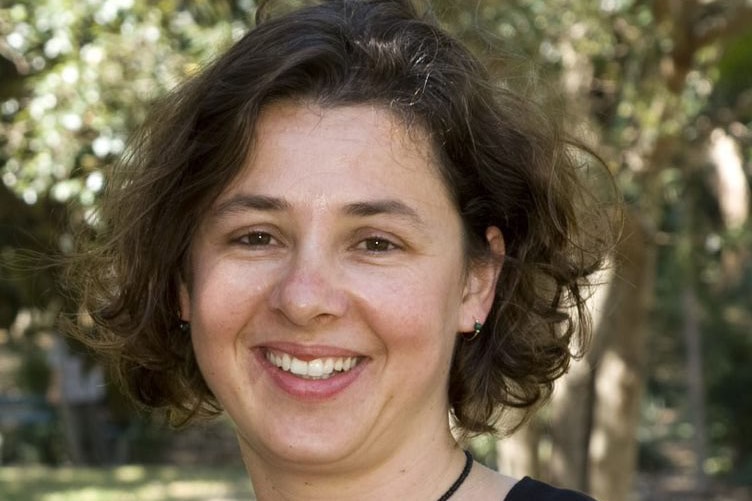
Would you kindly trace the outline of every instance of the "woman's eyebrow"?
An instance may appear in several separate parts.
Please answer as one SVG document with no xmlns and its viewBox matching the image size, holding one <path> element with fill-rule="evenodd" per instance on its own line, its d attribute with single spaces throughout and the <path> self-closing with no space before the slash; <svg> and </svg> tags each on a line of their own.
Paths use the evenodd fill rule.
<svg viewBox="0 0 752 501">
<path fill-rule="evenodd" d="M 416 226 L 421 227 L 426 225 L 418 213 L 411 207 L 398 200 L 390 199 L 383 199 L 352 203 L 345 205 L 343 212 L 349 216 L 366 217 L 380 215 L 384 214 L 389 215 L 396 215 L 404 218 Z"/>
<path fill-rule="evenodd" d="M 270 211 L 282 211 L 290 208 L 289 203 L 280 198 L 263 195 L 239 194 L 217 205 L 212 211 L 214 217 L 219 218 L 235 213 L 249 210 Z"/>
<path fill-rule="evenodd" d="M 425 226 L 425 222 L 415 210 L 399 200 L 389 199 L 380 199 L 367 201 L 350 203 L 345 205 L 342 210 L 345 215 L 359 217 L 367 217 L 379 215 L 395 215 L 405 219 L 416 226 L 421 227 Z M 221 218 L 236 213 L 252 210 L 277 212 L 291 209 L 291 203 L 281 198 L 266 195 L 238 194 L 219 204 L 212 210 L 212 215 L 216 218 Z"/>
</svg>

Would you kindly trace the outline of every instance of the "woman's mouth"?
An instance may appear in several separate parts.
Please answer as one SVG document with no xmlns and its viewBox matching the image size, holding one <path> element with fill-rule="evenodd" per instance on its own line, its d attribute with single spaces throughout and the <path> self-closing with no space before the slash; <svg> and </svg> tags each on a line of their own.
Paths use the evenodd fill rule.
<svg viewBox="0 0 752 501">
<path fill-rule="evenodd" d="M 360 357 L 323 357 L 305 361 L 283 352 L 277 352 L 270 350 L 266 350 L 265 357 L 272 364 L 282 370 L 290 373 L 303 379 L 316 380 L 320 380 L 327 379 L 336 374 L 347 372 L 357 366 L 361 359 Z"/>
</svg>

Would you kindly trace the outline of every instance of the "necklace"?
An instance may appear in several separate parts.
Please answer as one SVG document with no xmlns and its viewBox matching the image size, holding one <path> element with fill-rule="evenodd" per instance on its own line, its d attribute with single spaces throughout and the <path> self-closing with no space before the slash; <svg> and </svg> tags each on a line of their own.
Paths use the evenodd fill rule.
<svg viewBox="0 0 752 501">
<path fill-rule="evenodd" d="M 460 475 L 444 494 L 437 501 L 447 501 L 459 488 L 463 483 L 469 474 L 472 467 L 473 461 L 472 455 L 465 449 L 464 453 L 466 457 L 466 461 L 463 470 Z"/>
</svg>

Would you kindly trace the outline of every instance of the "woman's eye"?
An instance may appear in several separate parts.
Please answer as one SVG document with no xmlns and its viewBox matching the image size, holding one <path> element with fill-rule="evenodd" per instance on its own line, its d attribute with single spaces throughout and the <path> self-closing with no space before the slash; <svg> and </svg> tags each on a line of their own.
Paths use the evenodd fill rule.
<svg viewBox="0 0 752 501">
<path fill-rule="evenodd" d="M 384 252 L 396 249 L 398 247 L 392 242 L 384 238 L 380 237 L 372 237 L 364 240 L 362 244 L 365 249 L 370 252 Z"/>
<path fill-rule="evenodd" d="M 238 240 L 245 245 L 256 247 L 257 246 L 267 246 L 273 243 L 273 237 L 269 233 L 257 231 L 255 232 L 250 232 L 245 235 Z"/>
</svg>

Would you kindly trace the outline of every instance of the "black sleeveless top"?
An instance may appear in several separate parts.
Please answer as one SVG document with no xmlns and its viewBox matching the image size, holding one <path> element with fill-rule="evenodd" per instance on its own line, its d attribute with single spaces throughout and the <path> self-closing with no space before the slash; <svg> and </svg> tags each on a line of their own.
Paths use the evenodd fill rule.
<svg viewBox="0 0 752 501">
<path fill-rule="evenodd" d="M 556 488 L 542 482 L 533 479 L 529 477 L 525 477 L 515 484 L 504 499 L 504 501 L 595 501 L 594 499 L 581 493 L 570 490 Z"/>
</svg>

